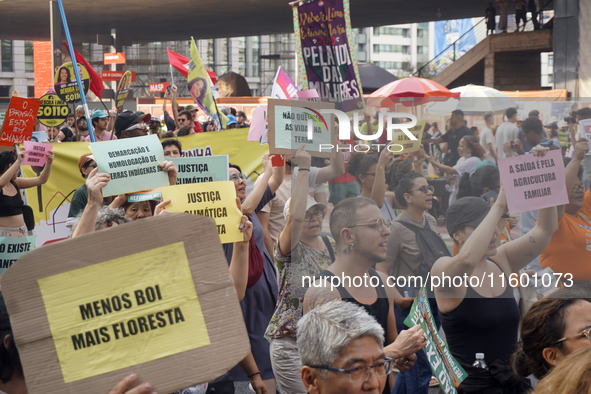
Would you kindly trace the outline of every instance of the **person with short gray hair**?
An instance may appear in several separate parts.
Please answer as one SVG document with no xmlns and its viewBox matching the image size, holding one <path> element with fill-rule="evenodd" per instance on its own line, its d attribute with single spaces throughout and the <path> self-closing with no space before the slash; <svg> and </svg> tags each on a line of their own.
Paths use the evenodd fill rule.
<svg viewBox="0 0 591 394">
<path fill-rule="evenodd" d="M 301 318 L 297 326 L 298 334 L 297 343 L 302 363 L 301 377 L 309 394 L 319 394 L 363 392 L 382 393 L 386 384 L 386 379 L 392 370 L 394 360 L 386 357 L 383 349 L 384 331 L 380 324 L 360 306 L 344 301 L 331 301 L 312 310 Z"/>
</svg>

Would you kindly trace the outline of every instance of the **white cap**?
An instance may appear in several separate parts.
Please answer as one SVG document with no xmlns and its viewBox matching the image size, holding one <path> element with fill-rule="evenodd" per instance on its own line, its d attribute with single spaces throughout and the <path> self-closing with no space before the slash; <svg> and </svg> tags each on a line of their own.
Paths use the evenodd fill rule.
<svg viewBox="0 0 591 394">
<path fill-rule="evenodd" d="M 324 204 L 317 202 L 314 198 L 309 195 L 307 195 L 306 207 L 306 211 L 307 211 L 312 207 L 316 205 L 319 205 L 326 209 L 326 207 Z M 290 197 L 285 204 L 283 212 L 283 214 L 286 221 L 289 215 L 291 199 Z"/>
</svg>

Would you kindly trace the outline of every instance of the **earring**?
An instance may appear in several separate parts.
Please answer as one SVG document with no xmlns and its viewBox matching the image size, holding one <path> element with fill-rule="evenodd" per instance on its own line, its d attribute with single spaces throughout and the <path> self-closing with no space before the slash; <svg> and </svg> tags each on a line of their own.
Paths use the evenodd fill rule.
<svg viewBox="0 0 591 394">
<path fill-rule="evenodd" d="M 349 255 L 351 253 L 354 246 L 354 244 L 349 244 L 343 251 L 343 252 L 345 255 Z"/>
</svg>

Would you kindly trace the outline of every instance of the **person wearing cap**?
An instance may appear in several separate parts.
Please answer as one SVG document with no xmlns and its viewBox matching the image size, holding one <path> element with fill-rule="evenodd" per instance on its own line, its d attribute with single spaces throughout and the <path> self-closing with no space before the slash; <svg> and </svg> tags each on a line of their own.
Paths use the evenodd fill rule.
<svg viewBox="0 0 591 394">
<path fill-rule="evenodd" d="M 88 200 L 88 193 L 85 182 L 75 191 L 70 204 L 70 208 L 68 214 L 68 219 L 75 218 L 78 214 L 84 210 Z M 85 180 L 89 174 L 97 165 L 93 155 L 91 153 L 87 153 L 80 156 L 78 163 L 78 167 L 81 175 Z"/>
<path fill-rule="evenodd" d="M 231 115 L 227 115 L 228 121 L 226 125 L 226 129 L 234 129 L 238 128 L 238 124 L 235 116 Z"/>
<path fill-rule="evenodd" d="M 159 116 L 157 116 L 153 115 L 148 123 L 149 131 L 150 134 L 155 134 L 159 136 L 162 130 L 162 126 L 161 121 Z"/>
<path fill-rule="evenodd" d="M 539 210 L 537 225 L 524 236 L 498 246 L 499 237 L 497 225 L 507 211 L 505 193 L 501 187 L 498 197 L 492 206 L 481 197 L 463 197 L 451 204 L 446 214 L 446 224 L 449 234 L 459 246 L 459 253 L 453 257 L 440 257 L 430 271 L 437 304 L 441 313 L 443 327 L 450 351 L 469 374 L 460 387 L 460 392 L 478 387 L 482 393 L 489 387 L 496 392 L 510 393 L 527 392 L 527 384 L 510 378 L 503 382 L 494 378 L 506 374 L 511 377 L 509 359 L 516 345 L 520 314 L 509 279 L 545 249 L 557 227 L 557 209 L 553 207 Z M 483 353 L 489 369 L 471 367 L 477 353 Z M 510 387 L 518 387 L 511 392 Z"/>
<path fill-rule="evenodd" d="M 115 121 L 115 131 L 117 138 L 129 138 L 147 135 L 147 129 L 146 124 L 151 118 L 151 114 L 144 114 L 141 112 L 136 112 L 125 110 L 118 115 Z"/>
<path fill-rule="evenodd" d="M 75 110 L 76 119 L 77 118 L 86 116 L 85 115 L 84 110 L 84 106 L 82 105 L 78 105 Z"/>
<path fill-rule="evenodd" d="M 194 105 L 188 104 L 190 105 L 185 106 L 184 111 L 180 112 L 189 111 L 190 115 L 189 119 L 193 126 L 195 130 L 195 133 L 199 133 L 203 132 L 203 130 L 201 125 L 196 119 L 197 109 L 198 108 Z M 179 112 L 179 116 L 180 118 L 180 114 Z"/>
<path fill-rule="evenodd" d="M 306 290 L 302 285 L 302 277 L 306 275 L 315 275 L 328 268 L 332 262 L 336 246 L 331 238 L 321 235 L 323 219 L 326 213 L 326 206 L 317 202 L 307 194 L 310 173 L 311 159 L 310 154 L 301 147 L 296 151 L 293 161 L 297 162 L 300 170 L 299 175 L 296 179 L 292 195 L 285 205 L 283 213 L 286 220 L 285 226 L 280 234 L 274 256 L 274 260 L 279 272 L 279 293 L 276 308 L 264 335 L 270 343 L 271 364 L 276 380 L 277 388 L 281 393 L 305 394 L 306 390 L 300 378 L 301 364 L 296 343 L 297 334 L 296 326 L 303 313 L 302 301 Z"/>
<path fill-rule="evenodd" d="M 517 119 L 518 114 L 516 108 L 508 108 L 505 112 L 506 121 L 500 125 L 498 127 L 495 135 L 497 147 L 497 158 L 503 158 L 507 157 L 507 156 L 504 150 L 504 146 L 507 141 L 513 141 L 517 138 L 519 130 L 518 126 L 516 125 Z"/>
<path fill-rule="evenodd" d="M 101 141 L 115 140 L 118 138 L 110 132 L 106 131 L 109 121 L 109 116 L 104 110 L 98 109 L 92 112 L 91 121 L 93 126 L 95 138 L 96 142 Z M 90 142 L 91 140 L 90 135 L 85 138 L 85 141 Z"/>
</svg>

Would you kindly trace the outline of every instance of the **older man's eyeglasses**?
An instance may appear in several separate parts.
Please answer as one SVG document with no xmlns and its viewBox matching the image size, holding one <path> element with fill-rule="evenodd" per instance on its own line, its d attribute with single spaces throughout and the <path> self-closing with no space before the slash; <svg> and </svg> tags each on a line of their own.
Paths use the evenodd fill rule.
<svg viewBox="0 0 591 394">
<path fill-rule="evenodd" d="M 316 218 L 323 219 L 324 219 L 325 214 L 325 210 L 323 209 L 319 209 L 312 211 L 308 211 L 306 212 L 304 220 L 307 221 L 311 221 Z"/>
<path fill-rule="evenodd" d="M 314 366 L 310 365 L 309 367 L 317 369 L 321 369 L 341 373 L 348 374 L 352 381 L 359 381 L 361 380 L 366 381 L 369 377 L 371 369 L 375 372 L 378 377 L 385 376 L 389 375 L 392 372 L 394 360 L 395 359 L 387 358 L 382 361 L 370 366 L 361 366 L 349 369 L 338 368 L 326 366 Z"/>
<path fill-rule="evenodd" d="M 241 180 L 246 180 L 246 175 L 242 173 L 243 174 L 233 174 L 228 178 L 232 181 L 236 183 L 240 181 Z"/>
<path fill-rule="evenodd" d="M 586 337 L 590 342 L 591 340 L 591 327 L 588 327 L 579 333 L 569 337 L 564 337 L 555 342 L 555 344 L 557 344 L 566 341 L 566 340 L 579 338 Z"/>
</svg>

